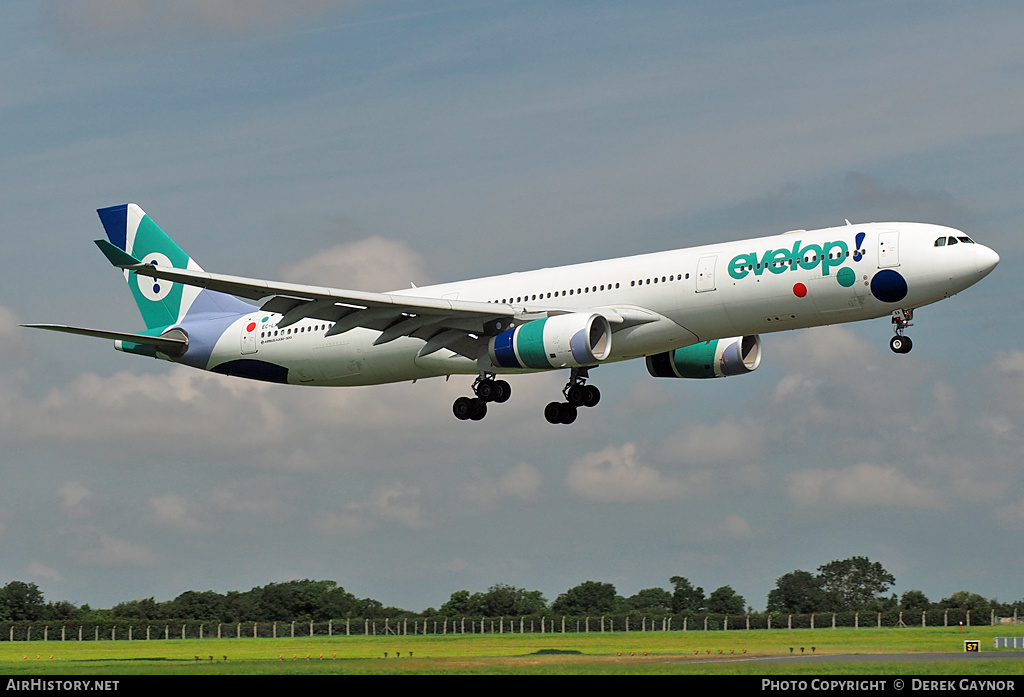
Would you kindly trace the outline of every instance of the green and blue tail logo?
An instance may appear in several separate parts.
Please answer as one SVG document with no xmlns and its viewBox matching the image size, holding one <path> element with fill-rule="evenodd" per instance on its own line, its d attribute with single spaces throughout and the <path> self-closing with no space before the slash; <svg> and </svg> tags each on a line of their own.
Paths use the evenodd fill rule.
<svg viewBox="0 0 1024 697">
<path fill-rule="evenodd" d="M 109 241 L 123 251 L 146 263 L 185 269 L 202 270 L 137 204 L 125 204 L 97 210 Z M 125 270 L 125 277 L 148 329 L 171 326 L 182 321 L 201 289 L 159 279 L 149 278 L 134 271 Z"/>
</svg>

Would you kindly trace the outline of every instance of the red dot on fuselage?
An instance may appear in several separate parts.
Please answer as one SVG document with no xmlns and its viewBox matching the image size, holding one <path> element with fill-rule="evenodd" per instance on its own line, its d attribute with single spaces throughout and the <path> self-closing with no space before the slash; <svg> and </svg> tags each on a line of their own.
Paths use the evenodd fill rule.
<svg viewBox="0 0 1024 697">
<path fill-rule="evenodd" d="M 256 326 L 256 322 L 250 322 L 247 327 L 247 332 L 251 332 L 255 330 Z"/>
<path fill-rule="evenodd" d="M 802 283 L 796 283 L 793 287 L 793 291 L 796 296 L 801 298 L 806 296 L 807 292 L 806 286 Z"/>
</svg>

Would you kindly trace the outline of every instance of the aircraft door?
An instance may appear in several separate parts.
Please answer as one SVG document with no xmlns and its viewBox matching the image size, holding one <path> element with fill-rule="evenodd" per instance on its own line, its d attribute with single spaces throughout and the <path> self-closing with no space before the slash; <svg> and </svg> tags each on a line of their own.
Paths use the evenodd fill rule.
<svg viewBox="0 0 1024 697">
<path fill-rule="evenodd" d="M 714 291 L 716 287 L 715 284 L 715 269 L 717 256 L 708 256 L 700 258 L 698 262 L 696 284 L 696 292 Z"/>
<path fill-rule="evenodd" d="M 880 232 L 878 239 L 878 267 L 883 268 L 899 266 L 899 231 Z"/>
<path fill-rule="evenodd" d="M 249 317 L 243 322 L 241 334 L 241 354 L 243 355 L 256 353 L 258 351 L 257 344 L 257 336 L 259 332 L 259 325 L 254 317 Z"/>
</svg>

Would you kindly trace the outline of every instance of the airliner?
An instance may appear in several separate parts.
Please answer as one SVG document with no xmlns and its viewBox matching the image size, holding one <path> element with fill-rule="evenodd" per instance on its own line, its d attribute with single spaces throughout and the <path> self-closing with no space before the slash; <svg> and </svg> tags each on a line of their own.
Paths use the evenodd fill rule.
<svg viewBox="0 0 1024 697">
<path fill-rule="evenodd" d="M 472 395 L 456 399 L 452 411 L 459 420 L 479 420 L 510 397 L 509 375 L 540 371 L 569 370 L 562 401 L 547 403 L 543 416 L 552 424 L 573 424 L 580 409 L 598 405 L 601 391 L 588 382 L 591 370 L 607 363 L 644 358 L 650 375 L 659 378 L 714 378 L 748 374 L 760 365 L 762 350 L 760 334 L 891 316 L 894 332 L 889 347 L 898 355 L 911 351 L 912 341 L 905 333 L 918 309 L 968 288 L 994 270 L 999 254 L 956 229 L 923 223 L 851 223 L 819 230 L 793 230 L 779 235 L 379 293 L 288 283 L 205 272 L 135 203 L 97 210 L 107 238 L 95 242 L 111 264 L 122 270 L 147 328 L 136 334 L 46 323 L 25 326 L 113 340 L 116 350 L 170 361 L 226 375 L 285 384 L 317 386 L 369 385 L 473 374 Z"/>
</svg>

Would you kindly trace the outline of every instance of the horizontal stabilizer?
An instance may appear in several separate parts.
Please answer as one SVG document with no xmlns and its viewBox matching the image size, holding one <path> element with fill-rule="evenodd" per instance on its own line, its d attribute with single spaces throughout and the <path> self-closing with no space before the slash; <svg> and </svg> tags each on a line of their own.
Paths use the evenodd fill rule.
<svg viewBox="0 0 1024 697">
<path fill-rule="evenodd" d="M 114 266 L 123 267 L 130 266 L 142 263 L 141 261 L 107 241 L 102 239 L 98 239 L 93 241 L 101 251 Z"/>
<path fill-rule="evenodd" d="M 183 336 L 155 336 L 143 334 L 121 332 L 51 324 L 23 324 L 22 326 L 66 333 L 153 346 L 167 355 L 182 355 L 188 347 L 188 339 Z"/>
</svg>

